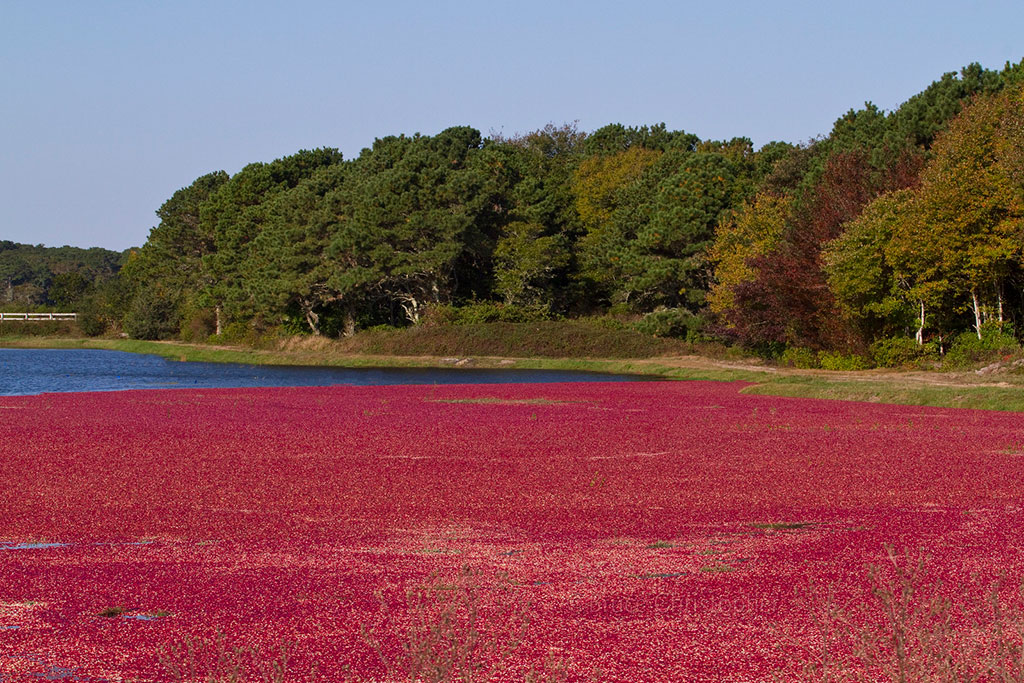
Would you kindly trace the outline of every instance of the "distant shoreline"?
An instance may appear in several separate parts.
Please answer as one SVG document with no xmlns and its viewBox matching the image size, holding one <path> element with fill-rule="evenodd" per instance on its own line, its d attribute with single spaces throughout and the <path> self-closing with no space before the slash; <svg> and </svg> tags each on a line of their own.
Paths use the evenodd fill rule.
<svg viewBox="0 0 1024 683">
<path fill-rule="evenodd" d="M 845 372 L 772 367 L 745 361 L 725 361 L 695 356 L 668 356 L 637 359 L 563 358 L 526 358 L 475 356 L 409 356 L 342 353 L 330 348 L 259 349 L 239 346 L 225 346 L 118 339 L 10 336 L 0 338 L 0 348 L 41 348 L 102 349 L 154 355 L 177 361 L 356 368 L 396 367 L 560 370 L 577 370 L 617 374 L 641 375 L 670 380 L 703 380 L 750 383 L 742 392 L 751 394 L 942 407 L 1024 412 L 1024 377 L 1018 374 L 979 375 L 973 372 L 939 372 L 871 370 Z"/>
</svg>

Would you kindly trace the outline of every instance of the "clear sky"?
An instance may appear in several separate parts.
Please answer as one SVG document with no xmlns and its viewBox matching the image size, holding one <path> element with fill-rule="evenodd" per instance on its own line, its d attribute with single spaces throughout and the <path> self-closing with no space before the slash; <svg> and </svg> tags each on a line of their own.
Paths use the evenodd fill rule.
<svg viewBox="0 0 1024 683">
<path fill-rule="evenodd" d="M 1024 58 L 1024 1 L 825 1 L 613 2 L 609 0 L 349 2 L 342 1 L 96 0 L 0 0 L 0 238 L 35 244 L 125 248 L 143 243 L 156 220 L 154 211 L 176 190 L 213 169 L 235 173 L 248 162 L 272 160 L 304 148 L 337 147 L 350 159 L 379 136 L 402 133 L 432 134 L 454 124 L 510 134 L 575 120 L 585 132 L 613 122 L 635 125 L 660 122 L 708 138 L 750 137 L 757 147 L 772 140 L 799 142 L 828 132 L 837 116 L 868 101 L 890 110 L 943 74 L 975 61 L 990 69 Z"/>
</svg>

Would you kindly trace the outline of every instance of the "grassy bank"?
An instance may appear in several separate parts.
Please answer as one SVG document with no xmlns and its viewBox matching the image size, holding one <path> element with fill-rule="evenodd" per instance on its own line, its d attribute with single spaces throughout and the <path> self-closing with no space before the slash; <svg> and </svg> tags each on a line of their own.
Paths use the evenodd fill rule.
<svg viewBox="0 0 1024 683">
<path fill-rule="evenodd" d="M 419 353 L 434 332 L 410 341 L 370 333 L 361 341 L 302 338 L 283 340 L 267 348 L 256 348 L 113 339 L 0 336 L 0 346 L 27 348 L 92 348 L 158 355 L 176 361 L 194 361 L 280 365 L 313 365 L 339 367 L 427 367 L 550 369 L 644 375 L 669 380 L 743 381 L 752 384 L 742 390 L 751 394 L 1024 412 L 1024 376 L 1013 374 L 979 376 L 972 372 L 955 373 L 874 371 L 846 372 L 815 371 L 768 367 L 749 359 L 714 359 L 692 354 L 693 348 L 678 341 L 653 339 L 653 343 L 669 342 L 646 357 L 601 358 L 597 341 L 587 341 L 595 357 L 523 357 L 515 353 L 487 355 L 467 352 L 473 347 L 466 339 L 449 341 L 433 354 Z M 520 339 L 528 330 L 519 330 Z M 647 351 L 638 345 L 635 352 Z"/>
<path fill-rule="evenodd" d="M 745 388 L 742 392 L 751 394 L 929 406 L 1024 412 L 1024 384 L 1003 381 L 980 383 L 971 382 L 971 377 L 938 375 L 930 380 L 913 377 L 904 377 L 895 372 L 883 379 L 874 379 L 866 372 L 865 377 L 853 380 L 843 378 L 783 376 Z M 844 377 L 852 373 L 843 373 Z"/>
<path fill-rule="evenodd" d="M 368 330 L 347 339 L 338 340 L 333 344 L 348 353 L 397 356 L 421 355 L 452 356 L 633 359 L 692 353 L 696 347 L 682 340 L 656 337 L 641 333 L 613 319 L 582 319 L 523 323 L 488 323 L 449 325 L 424 325 L 402 329 Z"/>
</svg>

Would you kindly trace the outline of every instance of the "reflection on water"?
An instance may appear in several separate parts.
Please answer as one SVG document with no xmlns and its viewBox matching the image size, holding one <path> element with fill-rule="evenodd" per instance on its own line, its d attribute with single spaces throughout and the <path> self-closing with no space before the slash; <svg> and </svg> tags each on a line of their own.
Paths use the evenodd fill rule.
<svg viewBox="0 0 1024 683">
<path fill-rule="evenodd" d="M 25 349 L 0 349 L 0 395 L 27 395 L 50 392 L 115 391 L 128 389 L 266 387 L 346 385 L 446 384 L 465 383 L 497 384 L 502 383 L 536 383 L 574 381 L 625 381 L 643 379 L 638 377 L 573 371 L 454 368 L 360 368 L 356 369 L 286 366 L 269 366 L 171 361 L 155 356 L 103 350 Z"/>
<path fill-rule="evenodd" d="M 19 550 L 46 549 L 64 547 L 68 544 L 56 542 L 27 542 L 11 545 L 0 545 L 0 550 Z"/>
</svg>

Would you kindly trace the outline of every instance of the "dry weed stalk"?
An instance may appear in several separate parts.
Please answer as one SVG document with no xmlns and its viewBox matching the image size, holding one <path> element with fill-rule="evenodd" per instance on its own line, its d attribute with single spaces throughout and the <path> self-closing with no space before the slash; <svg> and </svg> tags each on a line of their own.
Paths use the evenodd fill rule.
<svg viewBox="0 0 1024 683">
<path fill-rule="evenodd" d="M 447 579 L 435 572 L 427 581 L 408 590 L 406 595 L 408 610 L 404 637 L 397 652 L 381 637 L 396 630 L 393 621 L 387 618 L 387 607 L 381 599 L 386 618 L 374 629 L 363 628 L 363 638 L 375 652 L 386 670 L 389 681 L 414 681 L 418 683 L 438 683 L 452 681 L 475 683 L 506 678 L 511 656 L 524 641 L 530 622 L 528 608 L 515 597 L 507 584 L 484 589 L 479 570 L 463 567 L 455 576 Z M 564 680 L 564 666 L 557 661 L 549 671 L 527 673 L 527 681 Z M 500 600 L 484 600 L 483 591 L 501 591 Z"/>
<path fill-rule="evenodd" d="M 168 680 L 178 683 L 283 683 L 287 680 L 288 660 L 285 646 L 281 646 L 279 654 L 276 658 L 268 660 L 261 655 L 258 648 L 233 646 L 228 643 L 223 633 L 218 631 L 213 637 L 207 638 L 186 637 L 163 648 L 159 655 L 159 662 Z"/>
<path fill-rule="evenodd" d="M 815 646 L 806 648 L 802 673 L 805 680 L 826 683 L 867 682 L 918 683 L 1024 683 L 1024 585 L 1018 592 L 1018 599 L 1007 605 L 1002 596 L 1004 583 L 1000 580 L 989 587 L 986 599 L 955 609 L 942 583 L 929 574 L 925 555 L 898 555 L 891 546 L 885 546 L 885 563 L 868 568 L 869 594 L 862 602 L 838 604 L 834 589 L 811 584 L 805 600 L 815 635 Z"/>
</svg>

